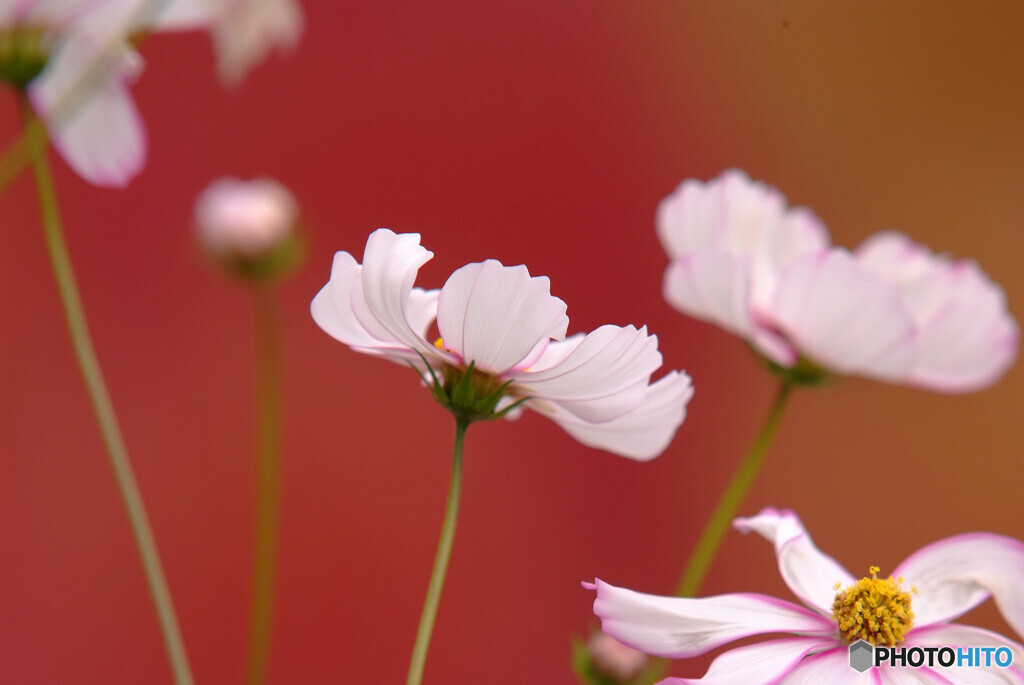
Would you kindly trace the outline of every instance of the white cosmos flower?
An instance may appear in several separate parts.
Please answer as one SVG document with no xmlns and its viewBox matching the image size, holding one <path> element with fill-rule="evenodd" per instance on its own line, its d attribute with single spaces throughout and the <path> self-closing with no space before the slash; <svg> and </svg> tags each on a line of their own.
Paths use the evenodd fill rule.
<svg viewBox="0 0 1024 685">
<path fill-rule="evenodd" d="M 361 266 L 347 251 L 335 254 L 330 280 L 311 302 L 312 317 L 321 328 L 356 351 L 414 366 L 427 380 L 442 379 L 449 397 L 461 378 L 472 385 L 474 403 L 501 388 L 499 411 L 513 400 L 549 417 L 582 443 L 635 459 L 651 459 L 663 451 L 685 417 L 685 407 L 693 392 L 688 375 L 673 370 L 652 384 L 649 378 L 662 365 L 656 337 L 648 335 L 645 328 L 602 326 L 588 335 L 578 334 L 565 339 L 568 323 L 565 302 L 550 295 L 547 277 L 531 277 L 525 266 L 506 267 L 494 260 L 469 264 L 455 271 L 439 291 L 412 287 L 419 268 L 433 256 L 419 244 L 419 234 L 397 234 L 381 228 L 368 237 Z M 434 344 L 425 337 L 435 320 L 441 338 Z M 496 408 L 491 401 L 487 415 Z"/>
<path fill-rule="evenodd" d="M 145 129 L 128 88 L 142 71 L 142 60 L 129 43 L 130 36 L 141 31 L 181 30 L 201 26 L 201 18 L 179 8 L 179 0 L 0 0 L 0 39 L 9 51 L 0 57 L 9 66 L 27 58 L 35 68 L 17 75 L 16 80 L 24 79 L 28 97 L 44 124 L 54 145 L 68 164 L 87 181 L 102 186 L 124 186 L 144 167 L 146 152 Z"/>
<path fill-rule="evenodd" d="M 883 233 L 871 238 L 855 253 L 831 246 L 827 229 L 807 208 L 789 208 L 779 191 L 749 179 L 741 170 L 729 170 L 707 184 L 689 179 L 659 205 L 657 232 L 671 261 L 665 273 L 664 294 L 668 302 L 683 313 L 715 323 L 749 341 L 761 354 L 783 368 L 794 368 L 806 363 L 828 372 L 860 375 L 947 392 L 962 392 L 981 388 L 996 382 L 1015 360 L 1018 342 L 1018 325 L 1006 310 L 1004 292 L 973 263 L 936 256 L 898 233 Z"/>
<path fill-rule="evenodd" d="M 743 532 L 756 532 L 774 545 L 782 578 L 804 606 L 758 594 L 733 594 L 699 598 L 658 597 L 615 587 L 599 580 L 589 587 L 597 591 L 594 609 L 606 633 L 628 645 L 648 653 L 671 658 L 691 658 L 748 636 L 784 633 L 791 635 L 734 648 L 717 656 L 702 679 L 668 678 L 661 683 L 676 685 L 815 685 L 838 683 L 852 685 L 1021 685 L 1024 681 L 1024 648 L 1017 642 L 980 628 L 950 622 L 991 597 L 1006 621 L 1020 636 L 1024 629 L 1024 542 L 991 533 L 960 534 L 923 547 L 900 564 L 889 579 L 865 578 L 859 581 L 830 557 L 818 550 L 797 516 L 790 511 L 767 508 L 755 517 L 735 519 L 734 527 Z M 848 645 L 867 634 L 880 645 L 886 630 L 902 638 L 894 641 L 902 647 L 1005 647 L 1012 651 L 1013 665 L 1008 668 L 902 668 L 885 665 L 859 673 L 849 666 Z M 868 596 L 886 609 L 871 612 L 875 626 L 855 611 L 855 600 Z M 890 609 L 903 602 L 908 603 L 912 618 Z M 837 603 L 837 589 L 851 601 Z M 842 632 L 837 619 L 846 622 Z"/>
</svg>

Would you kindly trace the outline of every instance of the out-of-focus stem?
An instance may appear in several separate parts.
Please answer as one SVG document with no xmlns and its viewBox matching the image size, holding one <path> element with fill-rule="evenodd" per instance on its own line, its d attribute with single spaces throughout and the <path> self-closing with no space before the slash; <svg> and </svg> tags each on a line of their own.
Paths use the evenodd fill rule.
<svg viewBox="0 0 1024 685">
<path fill-rule="evenodd" d="M 76 360 L 86 387 L 119 491 L 128 517 L 153 603 L 155 607 L 165 647 L 176 685 L 193 685 L 193 679 L 179 625 L 152 531 L 107 388 L 92 344 L 62 229 L 55 189 L 45 150 L 46 138 L 41 124 L 35 117 L 27 100 L 22 98 L 25 120 L 27 145 L 34 171 L 40 203 L 45 239 Z"/>
</svg>

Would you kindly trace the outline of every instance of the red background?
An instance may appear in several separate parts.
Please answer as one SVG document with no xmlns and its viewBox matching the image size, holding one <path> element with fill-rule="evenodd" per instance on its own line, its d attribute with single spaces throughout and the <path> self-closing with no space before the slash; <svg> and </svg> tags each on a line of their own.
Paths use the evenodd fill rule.
<svg viewBox="0 0 1024 685">
<path fill-rule="evenodd" d="M 436 256 L 421 272 L 420 284 L 437 288 L 458 265 L 491 257 L 550 276 L 553 293 L 569 303 L 570 333 L 607 323 L 645 323 L 659 336 L 667 367 L 687 369 L 698 388 L 687 421 L 666 454 L 646 466 L 585 448 L 539 416 L 472 427 L 468 437 L 462 518 L 424 682 L 569 683 L 569 637 L 593 626 L 590 595 L 578 583 L 594 576 L 643 591 L 669 592 L 707 513 L 766 412 L 774 386 L 738 339 L 671 311 L 659 294 L 665 259 L 652 231 L 655 205 L 685 177 L 708 178 L 737 165 L 819 212 L 839 244 L 854 245 L 877 229 L 898 228 L 944 252 L 974 258 L 1006 289 L 1012 310 L 1021 315 L 1024 156 L 1020 4 L 737 2 L 713 3 L 518 0 L 513 2 L 308 3 L 306 35 L 292 56 L 270 60 L 233 91 L 216 83 L 208 40 L 202 34 L 153 36 L 141 47 L 148 66 L 134 90 L 151 138 L 147 170 L 124 192 L 91 188 L 57 161 L 57 181 L 69 239 L 90 324 L 154 526 L 199 684 L 241 682 L 246 664 L 254 434 L 252 315 L 246 290 L 211 273 L 196 254 L 190 227 L 192 198 L 215 175 L 272 175 L 294 189 L 314 230 L 308 264 L 281 289 L 287 356 L 279 582 L 271 677 L 273 683 L 402 682 L 441 522 L 453 425 L 406 369 L 352 353 L 317 329 L 308 315 L 309 300 L 327 279 L 334 250 L 361 253 L 366 236 L 378 226 L 419 233 Z M 5 683 L 170 683 L 160 637 L 125 519 L 68 342 L 45 252 L 32 179 L 24 173 L 0 198 L 0 679 Z M 922 544 L 959 532 L 984 529 L 1024 538 L 1020 485 L 1024 376 L 1018 367 L 993 389 L 966 396 L 948 396 L 858 380 L 797 394 L 744 514 L 769 504 L 797 509 L 820 546 L 857 573 L 876 563 L 886 571 Z M 730 534 L 704 590 L 786 593 L 764 541 Z M 13 93 L 0 102 L 0 144 L 15 140 L 20 127 Z M 969 619 L 1005 631 L 995 611 L 983 608 Z M 682 663 L 673 672 L 696 677 L 703 666 Z"/>
</svg>

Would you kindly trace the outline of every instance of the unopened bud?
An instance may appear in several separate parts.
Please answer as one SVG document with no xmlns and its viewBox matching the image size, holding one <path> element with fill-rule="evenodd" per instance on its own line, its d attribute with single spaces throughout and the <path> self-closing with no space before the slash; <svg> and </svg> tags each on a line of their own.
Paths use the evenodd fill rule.
<svg viewBox="0 0 1024 685">
<path fill-rule="evenodd" d="M 594 673 L 609 681 L 617 683 L 627 683 L 638 677 L 647 665 L 648 659 L 647 655 L 633 648 L 629 647 L 600 631 L 591 634 L 587 647 L 590 658 L 590 663 Z"/>
<path fill-rule="evenodd" d="M 205 253 L 221 267 L 233 274 L 254 280 L 267 280 L 283 275 L 296 267 L 302 258 L 303 246 L 299 230 L 299 209 L 294 197 L 284 186 L 270 179 L 258 179 L 246 181 L 230 178 L 221 178 L 211 183 L 198 197 L 195 206 L 195 217 L 198 239 Z"/>
</svg>

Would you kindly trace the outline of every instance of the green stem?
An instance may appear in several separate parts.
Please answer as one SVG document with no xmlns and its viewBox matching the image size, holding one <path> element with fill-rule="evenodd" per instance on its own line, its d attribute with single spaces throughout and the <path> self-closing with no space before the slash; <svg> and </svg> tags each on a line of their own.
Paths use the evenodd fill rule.
<svg viewBox="0 0 1024 685">
<path fill-rule="evenodd" d="M 135 479 L 109 394 L 93 348 L 61 225 L 55 189 L 45 150 L 45 135 L 39 121 L 34 117 L 27 99 L 22 98 L 29 152 L 33 166 L 40 203 L 45 238 L 75 356 L 91 402 L 114 476 L 130 523 L 149 589 L 156 611 L 176 685 L 192 685 L 193 680 L 183 641 L 153 535 L 138 486 Z"/>
<path fill-rule="evenodd" d="M 16 178 L 29 161 L 29 148 L 27 131 L 23 131 L 4 151 L 0 159 L 0 193 L 2 193 L 8 184 Z M 45 138 L 45 132 L 40 128 L 40 134 Z"/>
<path fill-rule="evenodd" d="M 676 596 L 687 597 L 695 595 L 699 589 L 732 519 L 736 514 L 758 473 L 775 434 L 792 388 L 791 383 L 783 381 L 767 417 L 753 444 L 727 486 L 706 525 L 693 551 L 676 588 Z"/>
<path fill-rule="evenodd" d="M 281 351 L 276 303 L 272 288 L 257 285 L 253 291 L 255 320 L 258 387 L 258 425 L 257 434 L 255 554 L 251 612 L 250 658 L 247 682 L 251 685 L 261 685 L 266 682 L 269 659 L 276 558 L 279 501 L 278 494 L 280 441 Z"/>
<path fill-rule="evenodd" d="M 455 531 L 458 512 L 461 484 L 462 450 L 465 433 L 470 421 L 457 417 L 453 451 L 453 461 L 448 500 L 434 565 L 411 658 L 406 685 L 419 685 L 422 680 L 427 653 L 448 567 Z"/>
</svg>

